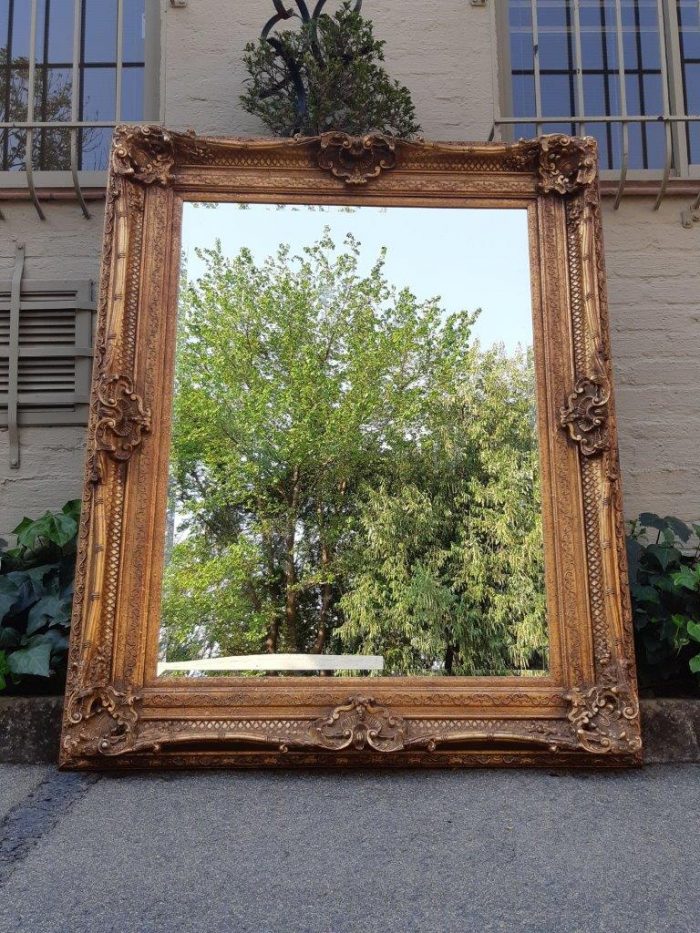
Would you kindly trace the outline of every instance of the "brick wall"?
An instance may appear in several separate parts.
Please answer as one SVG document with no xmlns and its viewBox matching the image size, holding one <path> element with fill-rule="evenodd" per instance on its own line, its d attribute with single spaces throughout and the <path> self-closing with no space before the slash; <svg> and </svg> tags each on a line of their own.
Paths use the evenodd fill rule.
<svg viewBox="0 0 700 933">
<path fill-rule="evenodd" d="M 700 520 L 700 297 L 700 228 L 684 230 L 679 215 L 689 201 L 669 196 L 657 213 L 651 200 L 626 198 L 618 212 L 606 202 L 604 221 L 626 513 L 631 517 L 646 509 Z M 403 0 L 366 0 L 363 10 L 374 19 L 377 35 L 387 40 L 386 57 L 391 74 L 409 86 L 426 136 L 438 139 L 485 139 L 491 130 L 496 98 L 497 49 L 493 0 L 484 8 L 473 8 L 467 0 L 442 0 L 441 4 L 407 3 Z M 166 125 L 222 135 L 261 135 L 262 127 L 237 103 L 245 74 L 240 62 L 244 44 L 257 36 L 273 5 L 265 0 L 191 0 L 183 10 L 167 7 L 163 38 L 163 112 Z M 9 530 L 26 513 L 35 514 L 80 493 L 83 431 L 75 428 L 35 428 L 22 430 L 21 470 L 9 471 L 6 434 L 0 431 L 0 534 Z M 48 204 L 46 223 L 41 223 L 27 203 L 3 207 L 7 219 L 0 228 L 0 274 L 6 275 L 11 267 L 15 237 L 27 241 L 27 278 L 97 276 L 102 217 L 85 222 L 76 205 Z"/>
</svg>

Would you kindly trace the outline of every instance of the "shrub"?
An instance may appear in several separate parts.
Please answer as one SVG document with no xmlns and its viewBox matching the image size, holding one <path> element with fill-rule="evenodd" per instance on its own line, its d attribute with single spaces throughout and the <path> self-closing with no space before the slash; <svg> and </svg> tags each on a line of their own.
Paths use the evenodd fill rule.
<svg viewBox="0 0 700 933">
<path fill-rule="evenodd" d="M 61 692 L 65 678 L 66 660 L 70 622 L 80 500 L 68 502 L 60 512 L 47 512 L 36 520 L 25 518 L 12 532 L 17 536 L 17 545 L 7 549 L 5 542 L 0 542 L 0 691 L 15 692 Z"/>
<path fill-rule="evenodd" d="M 691 690 L 700 684 L 700 547 L 689 547 L 692 536 L 700 537 L 700 525 L 690 525 L 670 516 L 662 518 L 652 513 L 642 513 L 632 525 L 628 542 L 630 580 L 640 684 L 675 690 Z"/>
<path fill-rule="evenodd" d="M 391 79 L 381 64 L 384 60 L 383 47 L 385 43 L 374 38 L 372 24 L 345 2 L 333 17 L 327 14 L 311 15 L 300 7 L 302 22 L 299 30 L 288 30 L 269 38 L 265 35 L 256 43 L 250 43 L 245 47 L 244 63 L 250 75 L 249 86 L 240 98 L 245 111 L 258 116 L 275 135 L 290 136 L 299 133 L 312 136 L 331 130 L 341 130 L 357 136 L 373 130 L 401 137 L 410 137 L 420 131 L 410 93 L 406 87 Z"/>
</svg>

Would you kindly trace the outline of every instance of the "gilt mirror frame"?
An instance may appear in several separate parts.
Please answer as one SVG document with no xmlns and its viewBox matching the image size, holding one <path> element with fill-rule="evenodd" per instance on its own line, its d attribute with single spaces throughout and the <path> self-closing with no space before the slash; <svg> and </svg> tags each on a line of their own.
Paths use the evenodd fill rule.
<svg viewBox="0 0 700 933">
<path fill-rule="evenodd" d="M 207 766 L 627 766 L 641 763 L 641 745 L 611 373 L 595 139 L 553 135 L 513 143 L 468 144 L 397 140 L 376 134 L 355 138 L 335 132 L 312 138 L 254 140 L 201 138 L 152 126 L 121 126 L 115 131 L 107 193 L 104 246 L 84 490 L 61 750 L 61 766 L 76 768 Z M 528 220 L 550 651 L 549 672 L 543 677 L 156 678 L 160 591 L 163 556 L 182 208 L 184 200 L 526 208 Z"/>
</svg>

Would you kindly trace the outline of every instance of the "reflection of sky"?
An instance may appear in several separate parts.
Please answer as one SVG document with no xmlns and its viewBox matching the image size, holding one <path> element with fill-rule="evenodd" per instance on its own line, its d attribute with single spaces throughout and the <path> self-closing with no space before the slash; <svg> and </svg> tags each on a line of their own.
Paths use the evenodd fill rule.
<svg viewBox="0 0 700 933">
<path fill-rule="evenodd" d="M 116 119 L 117 0 L 84 0 L 83 38 L 80 100 L 83 120 L 109 121 Z M 41 102 L 37 97 L 35 119 L 70 120 L 70 99 L 72 79 L 74 0 L 37 0 L 37 23 L 35 53 L 37 63 L 49 65 L 51 87 L 56 92 L 63 91 L 68 104 L 58 112 L 42 117 Z M 123 0 L 122 94 L 120 121 L 143 120 L 145 19 L 145 0 Z M 31 5 L 28 0 L 15 1 L 9 17 L 9 0 L 0 0 L 0 48 L 8 49 L 11 39 L 12 60 L 29 56 Z M 83 140 L 82 169 L 105 169 L 112 133 L 111 129 L 89 131 Z M 25 120 L 27 112 L 15 113 L 5 119 Z M 26 69 L 23 82 L 26 90 Z"/>
<path fill-rule="evenodd" d="M 280 242 L 290 244 L 293 254 L 320 238 L 324 226 L 328 226 L 337 247 L 349 231 L 362 243 L 362 272 L 367 272 L 384 244 L 389 248 L 384 272 L 388 280 L 399 287 L 407 286 L 421 299 L 439 296 L 446 311 L 483 309 L 474 332 L 486 345 L 501 340 L 509 350 L 532 343 L 530 280 L 526 212 L 522 210 L 445 208 L 382 208 L 362 206 L 349 213 L 342 208 L 327 205 L 323 211 L 305 206 L 278 208 L 273 205 L 254 204 L 243 210 L 236 204 L 220 204 L 213 210 L 188 204 L 184 206 L 182 241 L 189 279 L 197 279 L 205 268 L 195 254 L 195 247 L 212 247 L 219 238 L 225 255 L 234 256 L 246 245 L 258 263 L 275 251 Z"/>
</svg>

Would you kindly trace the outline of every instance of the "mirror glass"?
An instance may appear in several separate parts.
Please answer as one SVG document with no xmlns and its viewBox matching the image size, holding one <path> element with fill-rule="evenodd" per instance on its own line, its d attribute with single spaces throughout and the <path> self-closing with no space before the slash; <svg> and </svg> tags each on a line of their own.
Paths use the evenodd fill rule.
<svg viewBox="0 0 700 933">
<path fill-rule="evenodd" d="M 548 650 L 527 224 L 526 210 L 189 202 L 184 205 L 181 272 L 158 672 L 168 676 L 406 676 L 537 676 L 547 671 Z"/>
</svg>

